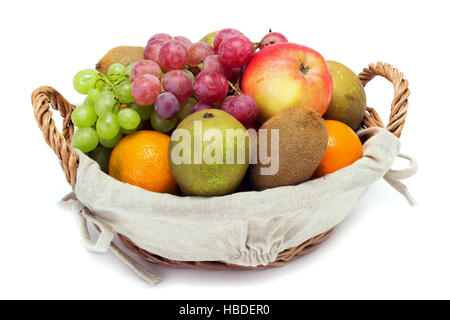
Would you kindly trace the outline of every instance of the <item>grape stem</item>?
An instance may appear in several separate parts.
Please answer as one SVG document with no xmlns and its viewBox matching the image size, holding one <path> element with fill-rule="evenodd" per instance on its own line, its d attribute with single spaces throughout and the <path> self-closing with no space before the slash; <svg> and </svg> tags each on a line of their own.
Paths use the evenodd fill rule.
<svg viewBox="0 0 450 320">
<path fill-rule="evenodd" d="M 233 90 L 235 94 L 240 95 L 242 94 L 242 92 L 239 86 L 238 82 L 235 84 L 231 83 L 233 82 L 228 81 L 228 83 L 231 87 Z"/>
<path fill-rule="evenodd" d="M 114 113 L 114 112 L 118 106 L 120 109 L 120 103 L 118 99 L 117 100 L 116 87 L 119 85 L 123 82 L 127 80 L 127 79 L 126 75 L 125 77 L 121 75 L 113 75 L 111 76 L 112 80 L 107 76 L 100 73 L 98 73 L 98 77 L 97 81 L 95 85 L 96 85 L 98 81 L 101 81 L 111 87 L 114 93 L 114 98 L 116 102 L 111 111 Z"/>
</svg>

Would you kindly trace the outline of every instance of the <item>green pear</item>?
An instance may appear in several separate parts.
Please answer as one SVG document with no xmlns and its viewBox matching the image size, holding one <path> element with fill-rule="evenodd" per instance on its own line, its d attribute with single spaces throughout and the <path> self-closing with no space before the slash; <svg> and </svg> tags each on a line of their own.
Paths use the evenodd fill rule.
<svg viewBox="0 0 450 320">
<path fill-rule="evenodd" d="M 366 103 L 366 95 L 363 87 L 357 75 L 350 69 L 341 63 L 334 61 L 327 61 L 331 73 L 333 84 L 333 90 L 331 102 L 324 116 L 325 119 L 336 120 L 346 124 L 356 131 L 360 126 L 364 115 Z"/>
<path fill-rule="evenodd" d="M 204 42 L 210 44 L 214 49 L 214 39 L 217 34 L 220 31 L 214 31 L 204 36 L 199 42 Z"/>
<path fill-rule="evenodd" d="M 170 167 L 174 177 L 184 195 L 205 196 L 219 196 L 233 193 L 240 185 L 247 171 L 249 164 L 250 139 L 244 126 L 230 114 L 218 109 L 208 109 L 193 113 L 180 122 L 177 128 L 172 134 L 168 152 Z"/>
</svg>

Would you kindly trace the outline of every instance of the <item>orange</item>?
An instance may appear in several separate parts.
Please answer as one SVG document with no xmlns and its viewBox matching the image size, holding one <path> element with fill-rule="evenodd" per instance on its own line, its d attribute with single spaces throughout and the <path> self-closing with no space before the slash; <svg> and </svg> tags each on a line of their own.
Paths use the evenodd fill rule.
<svg viewBox="0 0 450 320">
<path fill-rule="evenodd" d="M 362 157 L 362 145 L 357 135 L 350 127 L 343 123 L 335 120 L 325 120 L 325 124 L 328 130 L 328 145 L 324 156 L 313 177 L 320 177 L 334 172 L 340 169 L 350 165 Z"/>
<path fill-rule="evenodd" d="M 122 182 L 131 184 L 153 192 L 176 194 L 178 189 L 177 184 L 171 172 L 168 159 L 168 150 L 170 139 L 168 135 L 159 132 L 142 130 L 134 133 L 123 138 L 114 148 L 111 154 L 109 165 L 109 175 Z"/>
</svg>

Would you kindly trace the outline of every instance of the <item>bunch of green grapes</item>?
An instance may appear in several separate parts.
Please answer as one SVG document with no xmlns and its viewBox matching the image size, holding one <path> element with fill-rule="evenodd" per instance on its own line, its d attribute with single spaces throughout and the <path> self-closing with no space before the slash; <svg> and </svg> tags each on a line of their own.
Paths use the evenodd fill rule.
<svg viewBox="0 0 450 320">
<path fill-rule="evenodd" d="M 71 120 L 77 128 L 72 138 L 72 145 L 77 148 L 97 159 L 103 170 L 107 172 L 107 164 L 111 150 L 120 140 L 124 134 L 130 134 L 142 127 L 144 121 L 150 120 L 153 110 L 153 106 L 141 106 L 135 103 L 131 94 L 131 87 L 130 72 L 133 65 L 125 66 L 116 62 L 110 66 L 106 76 L 93 69 L 85 69 L 78 72 L 73 79 L 73 85 L 78 92 L 87 96 L 82 104 L 73 110 Z"/>
</svg>

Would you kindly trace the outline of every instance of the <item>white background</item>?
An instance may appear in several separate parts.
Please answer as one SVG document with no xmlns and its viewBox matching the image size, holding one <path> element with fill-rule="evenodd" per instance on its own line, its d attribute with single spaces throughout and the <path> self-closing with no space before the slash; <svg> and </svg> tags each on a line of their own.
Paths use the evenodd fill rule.
<svg viewBox="0 0 450 320">
<path fill-rule="evenodd" d="M 410 298 L 450 298 L 450 270 L 448 189 L 449 167 L 449 77 L 448 60 L 450 56 L 448 34 L 450 25 L 445 1 L 271 1 L 1 1 L 1 44 L 0 57 L 2 110 L 0 118 L 1 141 L 0 172 L 1 193 L 0 248 L 0 298 L 135 298 L 150 299 L 191 298 L 223 299 Z M 285 267 L 265 271 L 229 272 L 182 270 L 153 266 L 163 281 L 152 289 L 112 254 L 95 254 L 85 251 L 79 239 L 78 221 L 73 215 L 58 208 L 55 203 L 70 191 L 56 157 L 45 143 L 36 125 L 30 101 L 31 92 L 40 85 L 53 85 L 71 102 L 78 102 L 83 98 L 72 88 L 72 77 L 78 70 L 93 66 L 109 48 L 119 45 L 144 45 L 152 34 L 160 32 L 186 36 L 195 42 L 208 32 L 226 27 L 236 27 L 257 42 L 270 28 L 283 33 L 292 41 L 312 47 L 323 54 L 325 58 L 342 62 L 358 73 L 368 64 L 379 60 L 391 63 L 402 71 L 410 82 L 411 95 L 407 121 L 402 137 L 402 152 L 417 157 L 420 167 L 418 174 L 406 181 L 419 206 L 413 208 L 383 180 L 376 183 L 362 199 L 359 205 L 320 248 Z M 393 87 L 384 79 L 376 79 L 367 86 L 368 103 L 388 119 Z M 394 167 L 400 168 L 406 164 L 400 160 Z"/>
</svg>

